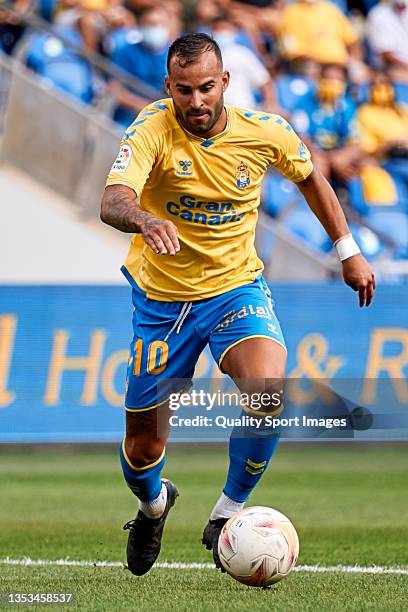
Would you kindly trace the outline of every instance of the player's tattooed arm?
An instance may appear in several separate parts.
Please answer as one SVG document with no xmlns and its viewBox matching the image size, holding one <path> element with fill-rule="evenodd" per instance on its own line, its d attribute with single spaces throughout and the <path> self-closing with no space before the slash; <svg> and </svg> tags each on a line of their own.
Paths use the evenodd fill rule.
<svg viewBox="0 0 408 612">
<path fill-rule="evenodd" d="M 111 185 L 106 188 L 102 199 L 101 208 L 101 220 L 105 223 L 121 231 L 129 233 L 141 233 L 145 241 L 154 253 L 175 255 L 180 249 L 177 233 L 177 229 L 174 223 L 168 220 L 161 219 L 146 211 L 142 210 L 136 201 L 136 193 L 130 187 L 123 185 Z"/>
</svg>

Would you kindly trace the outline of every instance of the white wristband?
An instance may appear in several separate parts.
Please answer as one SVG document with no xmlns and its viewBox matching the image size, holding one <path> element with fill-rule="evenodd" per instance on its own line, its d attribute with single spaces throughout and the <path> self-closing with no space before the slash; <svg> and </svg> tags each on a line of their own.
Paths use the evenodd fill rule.
<svg viewBox="0 0 408 612">
<path fill-rule="evenodd" d="M 351 234 L 348 234 L 335 241 L 334 245 L 337 251 L 340 261 L 343 261 L 355 255 L 360 253 L 360 250 L 357 244 Z"/>
</svg>

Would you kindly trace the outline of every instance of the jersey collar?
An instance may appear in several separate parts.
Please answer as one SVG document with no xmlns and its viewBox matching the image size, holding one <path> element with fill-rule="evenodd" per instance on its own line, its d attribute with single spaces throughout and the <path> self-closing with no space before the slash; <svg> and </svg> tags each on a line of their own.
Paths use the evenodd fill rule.
<svg viewBox="0 0 408 612">
<path fill-rule="evenodd" d="M 227 122 L 226 126 L 224 130 L 218 134 L 210 138 L 203 138 L 192 133 L 185 129 L 177 120 L 176 114 L 174 106 L 173 100 L 171 100 L 172 108 L 174 116 L 178 124 L 183 131 L 188 135 L 190 139 L 198 144 L 204 148 L 209 148 L 213 144 L 228 134 L 231 130 L 233 125 L 233 121 L 234 117 L 232 108 L 228 105 L 223 105 L 226 111 L 227 117 Z"/>
</svg>

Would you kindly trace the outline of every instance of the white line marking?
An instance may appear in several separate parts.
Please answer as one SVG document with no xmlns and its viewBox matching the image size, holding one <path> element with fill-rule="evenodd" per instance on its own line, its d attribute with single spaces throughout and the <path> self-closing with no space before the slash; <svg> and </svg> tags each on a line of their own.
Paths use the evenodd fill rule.
<svg viewBox="0 0 408 612">
<path fill-rule="evenodd" d="M 299 565 L 293 569 L 298 572 L 321 573 L 341 573 L 364 574 L 387 574 L 408 575 L 408 567 L 391 567 L 373 566 L 367 567 L 355 565 L 356 566 L 338 565 L 332 566 L 310 565 Z M 39 559 L 34 559 L 27 557 L 20 559 L 15 559 L 8 557 L 0 559 L 0 565 L 33 566 L 65 566 L 88 567 L 110 567 L 125 568 L 124 563 L 120 562 L 81 560 L 73 560 L 68 558 L 55 560 Z M 195 563 L 171 562 L 163 561 L 155 564 L 154 568 L 161 569 L 188 570 L 201 570 L 214 569 L 213 563 Z"/>
</svg>

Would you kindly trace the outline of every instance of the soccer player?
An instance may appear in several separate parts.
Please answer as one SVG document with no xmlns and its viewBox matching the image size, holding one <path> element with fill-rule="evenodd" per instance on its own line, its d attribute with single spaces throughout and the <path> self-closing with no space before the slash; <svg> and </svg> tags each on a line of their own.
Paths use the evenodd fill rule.
<svg viewBox="0 0 408 612">
<path fill-rule="evenodd" d="M 177 39 L 169 48 L 165 84 L 169 97 L 147 106 L 127 129 L 108 178 L 101 206 L 101 220 L 121 231 L 134 234 L 123 270 L 133 289 L 133 337 L 128 373 L 126 399 L 126 434 L 119 453 L 126 483 L 139 500 L 139 514 L 123 528 L 129 529 L 127 555 L 128 567 L 136 576 L 147 573 L 159 554 L 164 523 L 178 493 L 174 483 L 161 478 L 167 441 L 170 390 L 164 380 L 191 379 L 197 359 L 207 343 L 222 372 L 228 374 L 251 399 L 253 393 L 267 391 L 274 400 L 261 412 L 256 412 L 249 401 L 245 411 L 260 418 L 280 414 L 286 355 L 285 343 L 254 246 L 254 238 L 262 179 L 270 163 L 296 184 L 338 249 L 345 282 L 359 293 L 360 306 L 371 304 L 375 286 L 373 273 L 352 238 L 339 202 L 327 181 L 313 168 L 308 150 L 283 117 L 224 105 L 223 96 L 229 81 L 229 73 L 224 71 L 219 46 L 206 34 L 190 34 Z M 230 438 L 229 452 L 230 462 L 225 486 L 213 509 L 203 535 L 203 545 L 212 550 L 216 567 L 221 567 L 217 552 L 218 535 L 227 519 L 241 509 L 264 472 L 277 446 L 277 436 L 234 436 Z"/>
</svg>

